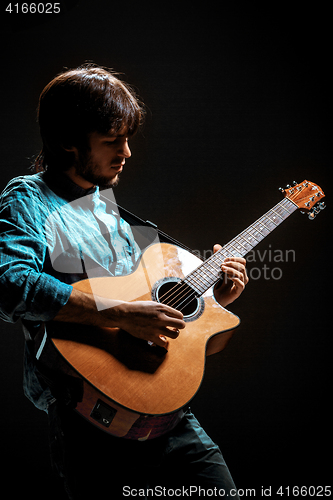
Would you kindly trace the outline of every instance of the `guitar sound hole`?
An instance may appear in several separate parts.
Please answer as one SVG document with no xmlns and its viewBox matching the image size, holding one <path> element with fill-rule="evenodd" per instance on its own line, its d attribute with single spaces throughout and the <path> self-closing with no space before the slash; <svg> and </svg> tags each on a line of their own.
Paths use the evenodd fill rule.
<svg viewBox="0 0 333 500">
<path fill-rule="evenodd" d="M 164 278 L 156 283 L 152 291 L 152 295 L 153 299 L 159 302 L 170 306 L 182 312 L 184 316 L 184 321 L 191 321 L 198 318 L 202 314 L 204 306 L 204 302 L 201 297 L 197 297 L 195 291 L 188 285 L 179 278 Z"/>
</svg>

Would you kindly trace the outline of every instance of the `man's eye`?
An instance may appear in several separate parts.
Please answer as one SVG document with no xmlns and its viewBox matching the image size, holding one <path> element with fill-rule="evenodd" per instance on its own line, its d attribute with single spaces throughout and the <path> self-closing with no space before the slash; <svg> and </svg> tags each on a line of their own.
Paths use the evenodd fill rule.
<svg viewBox="0 0 333 500">
<path fill-rule="evenodd" d="M 119 136 L 120 137 L 116 137 L 109 139 L 106 141 L 105 142 L 106 145 L 111 145 L 109 146 L 120 143 L 123 141 L 127 143 L 128 143 L 128 139 L 127 137 Z"/>
</svg>

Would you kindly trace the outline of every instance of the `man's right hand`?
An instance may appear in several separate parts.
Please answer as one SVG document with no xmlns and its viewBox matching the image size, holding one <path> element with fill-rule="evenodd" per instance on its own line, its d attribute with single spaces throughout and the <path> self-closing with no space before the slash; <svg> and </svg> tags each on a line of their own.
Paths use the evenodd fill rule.
<svg viewBox="0 0 333 500">
<path fill-rule="evenodd" d="M 177 338 L 181 329 L 185 328 L 185 323 L 181 312 L 167 305 L 152 301 L 146 301 L 128 302 L 109 299 L 82 292 L 73 288 L 72 293 L 67 303 L 58 313 L 54 320 L 58 321 L 79 323 L 103 327 L 118 327 L 126 331 L 135 337 L 149 341 L 161 347 L 167 347 L 167 338 Z"/>
<path fill-rule="evenodd" d="M 138 301 L 136 302 L 125 302 L 115 307 L 118 309 L 119 317 L 118 326 L 135 337 L 143 339 L 154 343 L 162 347 L 166 347 L 168 342 L 167 337 L 174 339 L 178 337 L 180 329 L 186 328 L 183 319 L 183 314 L 177 310 L 169 306 L 157 302 L 149 301 Z"/>
</svg>

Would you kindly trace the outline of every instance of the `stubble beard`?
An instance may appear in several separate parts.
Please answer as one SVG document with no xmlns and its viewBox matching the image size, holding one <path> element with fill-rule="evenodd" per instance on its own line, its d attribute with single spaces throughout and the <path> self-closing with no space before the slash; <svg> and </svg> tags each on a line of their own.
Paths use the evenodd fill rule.
<svg viewBox="0 0 333 500">
<path fill-rule="evenodd" d="M 120 178 L 120 174 L 118 174 L 112 179 L 98 174 L 98 166 L 91 158 L 89 151 L 82 153 L 80 153 L 75 165 L 76 172 L 84 179 L 89 182 L 93 184 L 98 186 L 101 190 L 115 187 L 119 184 Z"/>
</svg>

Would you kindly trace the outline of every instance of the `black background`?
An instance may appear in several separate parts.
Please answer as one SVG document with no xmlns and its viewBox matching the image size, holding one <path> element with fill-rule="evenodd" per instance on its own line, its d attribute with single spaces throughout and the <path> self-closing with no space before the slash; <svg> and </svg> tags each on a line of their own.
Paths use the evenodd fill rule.
<svg viewBox="0 0 333 500">
<path fill-rule="evenodd" d="M 314 486 L 329 485 L 331 389 L 331 327 L 328 322 L 330 303 L 331 256 L 329 238 L 331 204 L 329 92 L 330 42 L 329 12 L 320 5 L 296 8 L 284 3 L 262 3 L 260 8 L 252 2 L 234 2 L 233 6 L 220 2 L 124 2 L 83 0 L 61 3 L 61 15 L 11 14 L 1 7 L 4 20 L 1 87 L 2 143 L 1 190 L 11 177 L 26 173 L 32 157 L 41 147 L 35 113 L 38 97 L 44 85 L 64 67 L 75 67 L 88 59 L 123 73 L 125 80 L 136 87 L 148 110 L 144 130 L 131 141 L 132 154 L 115 194 L 117 202 L 145 219 L 149 219 L 195 250 L 209 251 L 215 242 L 226 243 L 282 198 L 277 187 L 306 179 L 318 183 L 325 192 L 328 208 L 312 222 L 297 212 L 259 246 L 259 252 L 294 250 L 295 259 L 276 263 L 266 254 L 265 260 L 248 263 L 253 275 L 245 293 L 229 308 L 242 318 L 241 327 L 225 351 L 208 359 L 202 386 L 191 407 L 209 434 L 220 445 L 238 488 L 255 488 L 259 498 L 261 487 Z M 50 484 L 46 418 L 25 399 L 21 389 L 23 340 L 20 325 L 1 324 L 0 344 L 2 449 L 6 463 L 0 473 L 12 486 L 11 495 L 23 491 L 48 499 L 43 487 Z M 280 274 L 272 269 L 279 266 L 282 279 L 272 279 Z M 262 266 L 270 268 L 264 279 Z"/>
</svg>

